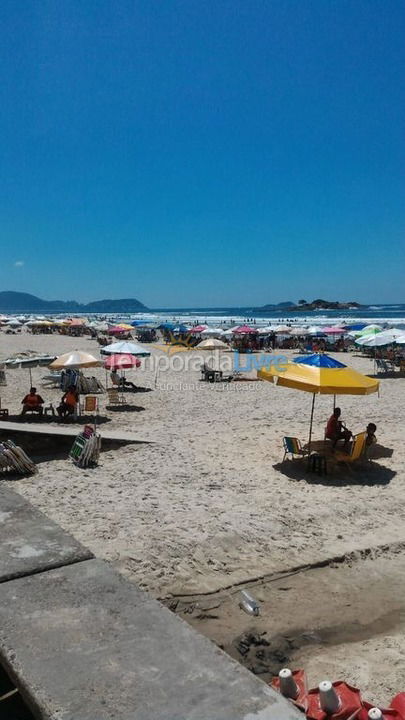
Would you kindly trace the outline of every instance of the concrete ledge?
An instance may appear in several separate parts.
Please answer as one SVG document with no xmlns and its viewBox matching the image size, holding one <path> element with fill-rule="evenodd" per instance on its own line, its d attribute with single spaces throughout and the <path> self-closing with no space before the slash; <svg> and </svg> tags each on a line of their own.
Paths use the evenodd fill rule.
<svg viewBox="0 0 405 720">
<path fill-rule="evenodd" d="M 16 421 L 18 422 L 0 420 L 0 435 L 10 437 L 14 434 L 18 436 L 22 434 L 34 435 L 35 436 L 42 435 L 56 437 L 66 437 L 71 439 L 78 435 L 83 429 L 85 423 L 78 423 L 70 425 L 58 424 L 53 425 L 37 420 L 30 419 L 27 421 Z M 109 430 L 102 425 L 97 428 L 101 435 L 103 440 L 118 444 L 150 444 L 151 441 L 140 438 L 135 434 L 122 431 Z M 87 422 L 92 423 L 92 419 L 90 417 Z"/>
<path fill-rule="evenodd" d="M 291 704 L 224 654 L 210 642 L 101 561 L 91 560 L 85 562 L 0 584 L 0 659 L 39 718 L 46 720 L 291 720 L 303 717 Z"/>
<path fill-rule="evenodd" d="M 93 554 L 74 538 L 36 509 L 19 495 L 3 485 L 0 489 L 0 583 L 7 580 L 92 558 Z"/>
</svg>

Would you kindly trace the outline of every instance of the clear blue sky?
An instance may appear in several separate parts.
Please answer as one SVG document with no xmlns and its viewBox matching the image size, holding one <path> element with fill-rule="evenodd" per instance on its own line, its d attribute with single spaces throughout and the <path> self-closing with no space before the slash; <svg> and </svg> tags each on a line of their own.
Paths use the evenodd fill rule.
<svg viewBox="0 0 405 720">
<path fill-rule="evenodd" d="M 314 297 L 379 302 L 404 302 L 405 222 L 404 130 L 405 6 L 402 0 L 25 0 L 1 0 L 0 15 L 2 30 L 0 112 L 1 173 L 0 202 L 1 259 L 0 289 L 27 291 L 48 298 L 87 300 L 136 296 L 150 307 L 244 305 Z"/>
</svg>

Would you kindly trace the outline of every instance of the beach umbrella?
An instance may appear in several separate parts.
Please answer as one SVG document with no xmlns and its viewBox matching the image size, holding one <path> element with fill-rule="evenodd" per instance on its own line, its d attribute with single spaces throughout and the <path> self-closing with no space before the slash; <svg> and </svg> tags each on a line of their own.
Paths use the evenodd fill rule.
<svg viewBox="0 0 405 720">
<path fill-rule="evenodd" d="M 324 328 L 321 326 L 311 326 L 308 330 L 308 335 L 312 336 L 313 337 L 324 337 L 325 335 Z"/>
<path fill-rule="evenodd" d="M 56 358 L 54 361 L 49 364 L 49 368 L 58 370 L 67 369 L 79 369 L 84 368 L 97 367 L 102 365 L 102 362 L 89 353 L 76 350 L 64 354 Z"/>
<path fill-rule="evenodd" d="M 191 333 L 189 334 L 199 334 L 206 330 L 208 326 L 206 325 L 199 325 L 192 327 L 189 332 Z"/>
<path fill-rule="evenodd" d="M 342 327 L 336 326 L 332 326 L 328 327 L 325 327 L 323 330 L 324 333 L 329 335 L 342 335 L 346 333 L 347 329 Z"/>
<path fill-rule="evenodd" d="M 398 344 L 402 345 L 405 344 L 405 334 L 402 335 L 396 338 L 395 343 Z"/>
<path fill-rule="evenodd" d="M 291 331 L 291 327 L 284 325 L 280 325 L 275 328 L 275 333 L 280 334 L 289 334 Z"/>
<path fill-rule="evenodd" d="M 237 327 L 234 329 L 234 333 L 239 335 L 244 334 L 257 334 L 258 330 L 247 325 L 242 325 Z"/>
<path fill-rule="evenodd" d="M 258 334 L 262 335 L 271 334 L 273 331 L 274 333 L 274 327 L 270 326 L 266 326 L 264 327 L 258 328 Z"/>
<path fill-rule="evenodd" d="M 354 324 L 350 324 L 345 326 L 347 331 L 358 331 L 362 330 L 366 327 L 366 323 L 358 323 Z"/>
<path fill-rule="evenodd" d="M 168 330 L 169 331 L 173 330 L 176 326 L 175 323 L 171 322 L 162 322 L 158 327 L 158 329 Z"/>
<path fill-rule="evenodd" d="M 151 353 L 138 343 L 133 341 L 119 341 L 106 346 L 101 348 L 100 353 L 108 355 L 119 354 L 127 354 L 136 356 L 141 357 L 148 357 Z"/>
<path fill-rule="evenodd" d="M 210 338 L 201 341 L 194 349 L 211 350 L 222 350 L 220 349 L 228 350 L 230 349 L 228 345 L 224 342 L 220 340 L 214 338 Z"/>
<path fill-rule="evenodd" d="M 108 356 L 104 363 L 104 368 L 113 370 L 111 369 L 119 370 L 130 369 L 136 367 L 140 367 L 141 363 L 140 359 L 135 356 L 127 354 L 115 354 Z"/>
<path fill-rule="evenodd" d="M 86 323 L 86 319 L 84 318 L 70 318 L 65 321 L 69 326 L 74 327 L 84 326 Z"/>
<path fill-rule="evenodd" d="M 108 329 L 108 333 L 112 335 L 118 335 L 129 332 L 126 329 L 121 326 L 110 326 Z M 131 326 L 131 330 L 133 329 Z"/>
<path fill-rule="evenodd" d="M 295 327 L 293 328 L 292 328 L 290 333 L 288 333 L 292 336 L 306 336 L 310 334 L 308 329 L 300 327 Z"/>
<path fill-rule="evenodd" d="M 278 364 L 263 368 L 258 371 L 258 377 L 278 385 L 306 392 L 312 393 L 312 402 L 308 448 L 310 453 L 315 398 L 317 394 L 344 395 L 367 395 L 378 391 L 379 385 L 378 381 L 362 374 L 325 354 L 314 354 L 307 356 L 300 356 L 282 366 Z"/>
<path fill-rule="evenodd" d="M 55 358 L 55 356 L 43 355 L 32 355 L 28 354 L 13 357 L 6 360 L 4 364 L 10 369 L 28 369 L 29 373 L 30 385 L 31 387 L 33 383 L 32 378 L 32 368 L 40 366 L 48 366 Z"/>
<path fill-rule="evenodd" d="M 25 324 L 29 327 L 49 327 L 54 325 L 55 324 L 53 321 L 45 320 L 32 320 Z"/>
<path fill-rule="evenodd" d="M 201 332 L 201 337 L 206 338 L 208 338 L 213 337 L 211 338 L 219 337 L 223 336 L 225 331 L 221 328 L 212 328 L 208 327 L 202 331 Z"/>
<path fill-rule="evenodd" d="M 382 328 L 378 325 L 368 325 L 361 330 L 359 331 L 355 331 L 350 333 L 351 336 L 360 337 L 362 337 L 368 335 L 375 335 L 378 333 L 382 332 Z"/>
<path fill-rule="evenodd" d="M 180 325 L 176 325 L 172 328 L 172 332 L 178 334 L 182 334 L 189 333 L 189 328 L 183 324 L 178 324 Z"/>
<path fill-rule="evenodd" d="M 13 327 L 21 327 L 22 325 L 22 324 L 19 320 L 15 319 L 11 319 L 4 323 L 8 326 Z"/>
<path fill-rule="evenodd" d="M 368 347 L 377 347 L 386 345 L 391 344 L 395 342 L 397 338 L 404 334 L 404 330 L 393 328 L 386 330 L 382 331 L 376 334 L 371 333 L 364 336 L 358 337 L 355 341 L 356 344 L 361 346 Z"/>
</svg>

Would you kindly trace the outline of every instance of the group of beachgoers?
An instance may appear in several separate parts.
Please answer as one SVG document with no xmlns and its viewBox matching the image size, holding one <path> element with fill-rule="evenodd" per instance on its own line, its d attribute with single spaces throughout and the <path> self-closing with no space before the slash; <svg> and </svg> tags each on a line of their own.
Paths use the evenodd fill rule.
<svg viewBox="0 0 405 720">
<path fill-rule="evenodd" d="M 56 411 L 60 418 L 64 418 L 75 414 L 77 406 L 79 402 L 79 393 L 74 385 L 69 385 L 62 397 Z M 21 416 L 25 416 L 28 413 L 35 413 L 39 416 L 43 415 L 45 401 L 37 391 L 37 387 L 31 387 L 29 393 L 25 396 L 21 402 L 22 406 Z M 120 376 L 116 370 L 112 370 L 110 375 L 113 387 L 122 390 L 128 388 L 135 389 L 138 387 L 132 382 L 127 380 L 124 375 Z"/>
<path fill-rule="evenodd" d="M 59 405 L 56 409 L 59 417 L 63 418 L 67 416 L 74 415 L 79 401 L 79 395 L 74 385 L 70 385 L 62 397 Z M 39 416 L 43 416 L 43 406 L 45 401 L 37 391 L 37 387 L 31 387 L 29 393 L 23 398 L 21 416 L 25 416 L 28 412 L 38 414 Z"/>
<path fill-rule="evenodd" d="M 327 423 L 325 434 L 325 438 L 332 442 L 332 447 L 334 448 L 339 440 L 343 440 L 343 447 L 346 451 L 350 442 L 353 437 L 353 433 L 346 427 L 344 422 L 341 419 L 341 409 L 336 407 L 333 412 Z M 374 423 L 368 423 L 366 430 L 365 444 L 369 447 L 376 443 L 377 441 L 375 434 L 377 428 Z"/>
</svg>

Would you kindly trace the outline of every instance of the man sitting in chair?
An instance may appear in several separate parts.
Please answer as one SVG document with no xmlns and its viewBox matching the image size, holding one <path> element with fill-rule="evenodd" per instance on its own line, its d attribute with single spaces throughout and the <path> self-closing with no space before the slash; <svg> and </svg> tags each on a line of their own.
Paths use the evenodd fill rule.
<svg viewBox="0 0 405 720">
<path fill-rule="evenodd" d="M 33 412 L 38 413 L 41 417 L 43 413 L 42 406 L 44 402 L 42 398 L 37 392 L 35 387 L 31 387 L 29 394 L 26 395 L 22 401 L 23 407 L 21 413 L 22 416 L 29 412 Z"/>
<path fill-rule="evenodd" d="M 77 391 L 74 385 L 70 385 L 65 393 L 61 399 L 61 403 L 57 409 L 59 417 L 63 417 L 75 414 L 76 406 L 79 400 L 79 396 Z"/>
<path fill-rule="evenodd" d="M 341 420 L 339 419 L 341 414 L 341 408 L 336 407 L 333 412 L 332 416 L 329 418 L 326 429 L 325 436 L 326 438 L 331 440 L 333 445 L 331 446 L 335 447 L 338 440 L 343 439 L 344 441 L 344 448 L 347 448 L 349 441 L 352 436 L 352 432 L 345 428 Z"/>
<path fill-rule="evenodd" d="M 124 376 L 120 377 L 117 370 L 113 369 L 110 375 L 111 380 L 113 385 L 119 389 L 123 389 L 127 387 L 131 387 L 132 389 L 136 389 L 136 385 L 132 382 L 127 380 Z"/>
</svg>

